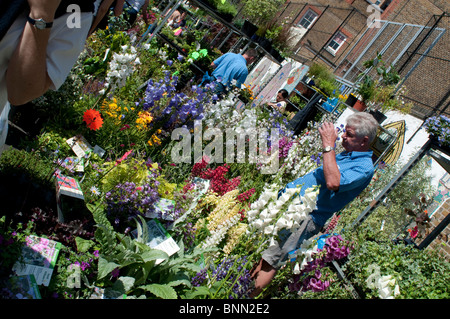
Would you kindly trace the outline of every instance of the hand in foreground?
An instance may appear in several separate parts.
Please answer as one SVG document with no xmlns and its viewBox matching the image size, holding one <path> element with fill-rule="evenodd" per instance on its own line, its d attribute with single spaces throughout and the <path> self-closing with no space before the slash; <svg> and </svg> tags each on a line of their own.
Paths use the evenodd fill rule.
<svg viewBox="0 0 450 319">
<path fill-rule="evenodd" d="M 338 136 L 338 132 L 333 123 L 328 122 L 324 122 L 319 128 L 318 130 L 322 140 L 323 147 L 329 146 L 334 147 Z"/>
</svg>

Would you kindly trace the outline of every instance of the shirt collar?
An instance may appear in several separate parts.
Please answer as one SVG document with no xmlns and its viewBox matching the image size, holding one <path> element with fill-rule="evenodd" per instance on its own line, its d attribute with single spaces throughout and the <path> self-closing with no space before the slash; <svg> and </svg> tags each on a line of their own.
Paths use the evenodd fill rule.
<svg viewBox="0 0 450 319">
<path fill-rule="evenodd" d="M 352 151 L 350 152 L 344 151 L 339 154 L 343 157 L 349 157 L 353 159 L 354 158 L 368 157 L 372 157 L 373 152 L 372 150 L 368 150 L 368 151 L 361 152 L 357 151 Z"/>
</svg>

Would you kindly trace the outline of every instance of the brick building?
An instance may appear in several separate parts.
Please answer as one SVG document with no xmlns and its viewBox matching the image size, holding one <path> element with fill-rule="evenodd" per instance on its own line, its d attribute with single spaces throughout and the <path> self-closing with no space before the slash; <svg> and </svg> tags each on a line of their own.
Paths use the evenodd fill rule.
<svg viewBox="0 0 450 319">
<path fill-rule="evenodd" d="M 448 226 L 444 229 L 443 229 L 429 245 L 426 249 L 431 249 L 437 251 L 442 255 L 448 260 L 450 260 L 450 244 L 449 240 L 450 230 L 450 226 Z M 438 209 L 431 217 L 430 225 L 431 224 L 430 230 L 435 230 L 444 219 L 448 217 L 450 210 L 450 199 L 447 199 Z"/>
<path fill-rule="evenodd" d="M 374 58 L 378 51 L 384 52 L 383 59 L 390 63 L 395 63 L 396 68 L 404 80 L 403 85 L 407 90 L 405 100 L 414 104 L 411 114 L 421 119 L 438 114 L 450 114 L 450 76 L 448 71 L 450 67 L 450 19 L 449 13 L 450 3 L 444 0 L 312 0 L 294 0 L 286 2 L 285 7 L 280 10 L 280 19 L 288 20 L 297 36 L 294 40 L 292 58 L 309 65 L 315 62 L 326 64 L 343 83 L 354 84 L 357 75 L 363 71 L 362 62 Z M 383 21 L 381 25 L 373 22 L 374 18 Z"/>
</svg>

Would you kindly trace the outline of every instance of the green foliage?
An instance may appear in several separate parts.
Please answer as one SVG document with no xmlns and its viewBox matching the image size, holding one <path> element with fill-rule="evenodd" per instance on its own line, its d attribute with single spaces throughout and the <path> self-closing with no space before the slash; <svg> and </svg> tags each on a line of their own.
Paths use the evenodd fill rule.
<svg viewBox="0 0 450 319">
<path fill-rule="evenodd" d="M 191 287 L 190 276 L 201 269 L 196 263 L 202 253 L 209 251 L 196 249 L 190 254 L 185 254 L 183 242 L 179 242 L 180 252 L 170 257 L 163 251 L 151 248 L 146 244 L 148 240 L 148 231 L 145 226 L 145 220 L 141 217 L 137 224 L 137 235 L 134 240 L 128 235 L 116 233 L 107 226 L 99 225 L 95 235 L 100 247 L 100 254 L 98 266 L 98 281 L 102 281 L 104 287 L 117 291 L 117 287 L 114 272 L 118 271 L 120 275 L 117 280 L 126 280 L 127 285 L 121 285 L 118 293 L 139 297 L 171 299 L 175 299 L 187 289 Z M 155 264 L 158 259 L 164 260 L 159 264 Z"/>
<path fill-rule="evenodd" d="M 4 177 L 13 175 L 17 177 L 19 175 L 26 175 L 32 181 L 46 187 L 51 187 L 53 184 L 51 180 L 55 168 L 49 158 L 41 157 L 38 151 L 29 152 L 12 148 L 4 152 L 0 158 L 0 176 L 4 176 L 1 178 L 11 178 L 9 177 Z"/>
<path fill-rule="evenodd" d="M 261 24 L 265 22 L 270 21 L 276 14 L 280 8 L 286 1 L 284 0 L 245 0 L 241 2 L 244 4 L 243 11 L 242 11 L 245 17 L 256 24 Z"/>
<path fill-rule="evenodd" d="M 364 229 L 366 234 L 366 239 L 378 239 L 389 240 L 396 237 L 410 221 L 411 217 L 405 214 L 404 208 L 414 209 L 414 201 L 420 194 L 424 194 L 429 197 L 433 195 L 435 190 L 431 185 L 431 176 L 424 174 L 429 167 L 428 158 L 426 157 L 412 168 L 389 194 L 384 202 L 377 207 L 359 227 Z M 396 175 L 402 167 L 400 162 L 393 165 L 387 166 L 382 170 L 378 170 L 375 174 L 374 178 L 367 188 L 353 201 L 340 212 L 340 218 L 336 229 L 338 232 L 346 229 L 350 229 L 352 223 L 359 215 Z"/>
<path fill-rule="evenodd" d="M 365 298 L 378 298 L 378 292 L 372 290 L 367 287 L 367 279 L 370 274 L 367 270 L 369 265 L 374 264 L 378 265 L 381 271 L 381 275 L 390 275 L 395 278 L 400 287 L 400 294 L 399 298 L 406 299 L 415 299 L 419 298 L 436 299 L 449 299 L 450 287 L 449 283 L 450 275 L 450 264 L 436 254 L 428 251 L 419 250 L 410 245 L 396 244 L 391 241 L 382 242 L 370 241 L 364 240 L 352 253 L 349 257 L 349 262 L 345 264 L 344 269 L 354 284 L 358 285 L 365 294 Z"/>
<path fill-rule="evenodd" d="M 329 97 L 333 96 L 337 96 L 338 89 L 335 79 L 334 74 L 323 64 L 317 63 L 313 63 L 309 69 L 308 73 L 312 78 L 314 75 L 314 81 L 317 87 L 323 91 Z"/>
</svg>

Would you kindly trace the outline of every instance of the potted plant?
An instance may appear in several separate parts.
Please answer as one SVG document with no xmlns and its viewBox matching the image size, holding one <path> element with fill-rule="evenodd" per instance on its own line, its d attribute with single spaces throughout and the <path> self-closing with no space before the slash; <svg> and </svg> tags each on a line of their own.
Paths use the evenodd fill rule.
<svg viewBox="0 0 450 319">
<path fill-rule="evenodd" d="M 353 107 L 357 110 L 360 111 L 364 111 L 367 107 L 368 102 L 370 102 L 374 95 L 376 86 L 375 82 L 371 77 L 366 74 L 362 76 L 362 79 L 358 88 L 357 91 L 361 99 L 357 100 Z"/>
<path fill-rule="evenodd" d="M 263 24 L 271 20 L 275 17 L 279 9 L 287 0 L 245 0 L 241 2 L 243 6 L 242 12 L 245 18 L 258 25 Z"/>
<path fill-rule="evenodd" d="M 255 33 L 258 29 L 258 26 L 255 25 L 246 19 L 245 21 L 244 19 L 242 26 L 241 31 L 246 35 L 251 38 Z"/>
<path fill-rule="evenodd" d="M 313 63 L 310 68 L 308 72 L 309 76 L 314 79 L 315 86 L 328 96 L 333 96 L 338 89 L 335 79 L 334 74 L 323 64 L 317 63 Z"/>
</svg>

